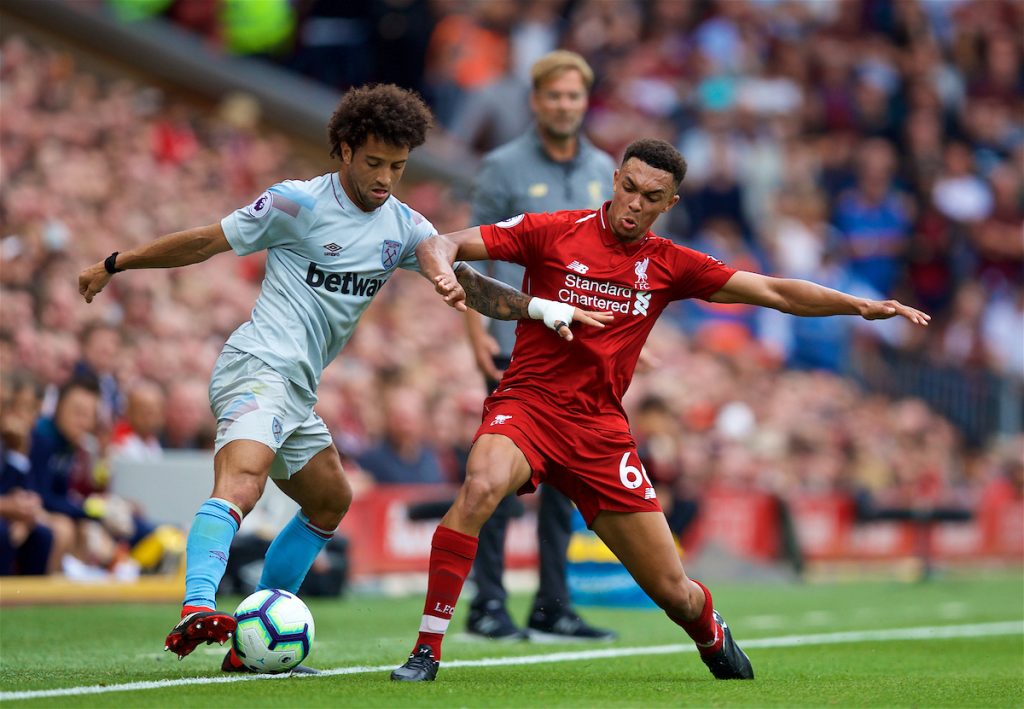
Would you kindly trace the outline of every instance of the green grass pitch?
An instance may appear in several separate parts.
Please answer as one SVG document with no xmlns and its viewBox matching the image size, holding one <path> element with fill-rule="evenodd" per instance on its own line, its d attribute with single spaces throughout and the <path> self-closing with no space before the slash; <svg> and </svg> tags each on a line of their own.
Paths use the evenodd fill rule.
<svg viewBox="0 0 1024 709">
<path fill-rule="evenodd" d="M 184 706 L 365 707 L 843 706 L 854 707 L 1024 707 L 1024 579 L 1017 573 L 959 580 L 943 579 L 921 584 L 867 583 L 832 585 L 712 585 L 717 605 L 752 659 L 758 679 L 753 682 L 716 682 L 691 649 L 673 651 L 645 649 L 689 644 L 681 632 L 657 611 L 585 609 L 588 620 L 620 631 L 616 643 L 543 645 L 527 643 L 497 644 L 470 640 L 461 634 L 466 608 L 459 608 L 445 649 L 445 660 L 436 683 L 421 685 L 392 684 L 384 668 L 398 665 L 411 648 L 419 621 L 421 598 L 391 599 L 361 596 L 309 603 L 317 624 L 317 638 L 308 665 L 338 672 L 328 676 L 216 682 L 223 648 L 202 647 L 182 662 L 162 651 L 162 639 L 176 618 L 175 608 L 147 605 L 74 607 L 4 608 L 0 614 L 0 702 L 6 707 L 179 707 Z M 168 682 L 177 683 L 111 693 L 112 685 Z M 21 698 L 19 692 L 72 689 L 65 695 Z M 936 630 L 921 631 L 918 638 L 902 629 L 942 627 L 955 637 L 939 637 Z M 515 617 L 524 617 L 528 598 L 515 597 L 512 604 Z M 533 657 L 534 663 L 484 665 L 479 660 L 493 658 L 508 662 Z M 225 608 L 239 599 L 224 599 Z"/>
</svg>

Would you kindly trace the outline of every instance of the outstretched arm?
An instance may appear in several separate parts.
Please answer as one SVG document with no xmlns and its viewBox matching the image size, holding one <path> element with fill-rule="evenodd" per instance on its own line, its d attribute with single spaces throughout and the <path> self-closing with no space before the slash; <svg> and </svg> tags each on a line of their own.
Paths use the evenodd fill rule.
<svg viewBox="0 0 1024 709">
<path fill-rule="evenodd" d="M 150 243 L 116 255 L 115 266 L 118 270 L 154 268 L 170 268 L 199 263 L 231 248 L 220 224 L 216 223 L 162 236 Z M 105 287 L 113 275 L 107 271 L 103 260 L 82 271 L 79 277 L 79 291 L 88 303 Z"/>
<path fill-rule="evenodd" d="M 776 278 L 738 270 L 722 288 L 708 299 L 713 303 L 742 303 L 768 307 L 790 314 L 807 317 L 838 315 L 857 315 L 868 320 L 885 319 L 900 316 L 918 325 L 927 325 L 931 318 L 925 313 L 893 300 L 880 301 L 861 298 L 804 280 Z"/>
</svg>

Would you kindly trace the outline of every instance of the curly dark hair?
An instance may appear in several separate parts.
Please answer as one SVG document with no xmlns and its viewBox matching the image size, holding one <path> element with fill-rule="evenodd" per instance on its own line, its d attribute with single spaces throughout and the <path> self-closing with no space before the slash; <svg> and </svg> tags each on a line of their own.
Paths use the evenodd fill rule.
<svg viewBox="0 0 1024 709">
<path fill-rule="evenodd" d="M 630 159 L 634 157 L 652 167 L 672 174 L 676 188 L 684 179 L 687 169 L 687 164 L 676 148 L 666 141 L 658 139 L 645 138 L 634 141 L 627 146 L 622 162 L 622 166 Z"/>
<path fill-rule="evenodd" d="M 328 136 L 332 157 L 341 158 L 341 144 L 347 144 L 353 151 L 365 144 L 370 135 L 387 144 L 413 149 L 424 143 L 427 133 L 433 122 L 430 110 L 416 92 L 401 88 L 393 84 L 378 84 L 351 89 L 343 96 L 328 125 Z"/>
</svg>

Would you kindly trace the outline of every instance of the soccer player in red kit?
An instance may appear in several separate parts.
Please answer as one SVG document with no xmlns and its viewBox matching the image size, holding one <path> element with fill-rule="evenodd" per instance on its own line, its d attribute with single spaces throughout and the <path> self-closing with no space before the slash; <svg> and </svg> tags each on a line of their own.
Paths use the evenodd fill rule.
<svg viewBox="0 0 1024 709">
<path fill-rule="evenodd" d="M 648 231 L 656 218 L 676 204 L 686 165 L 680 153 L 663 140 L 643 139 L 630 144 L 615 175 L 612 200 L 599 209 L 513 216 L 506 221 L 429 238 L 416 250 L 421 267 L 448 304 L 463 311 L 466 295 L 451 269 L 456 260 L 502 259 L 525 266 L 523 290 L 532 295 L 614 315 L 606 326 L 583 329 L 567 344 L 534 320 L 520 321 L 511 363 L 500 384 L 485 402 L 483 419 L 468 460 L 465 482 L 433 536 L 427 595 L 418 640 L 407 662 L 390 675 L 394 681 L 427 681 L 435 679 L 441 656 L 441 643 L 475 554 L 479 530 L 505 494 L 533 492 L 540 483 L 553 485 L 575 502 L 588 526 L 603 540 L 643 589 L 695 641 L 703 661 L 717 679 L 753 679 L 752 666 L 714 606 L 708 588 L 686 576 L 671 533 L 642 464 L 621 403 L 643 345 L 658 316 L 671 301 L 686 298 L 765 306 L 798 316 L 857 315 L 870 320 L 899 316 L 925 326 L 930 316 L 893 300 L 869 301 L 805 281 L 775 278 L 736 270 L 707 255 L 677 245 Z"/>
</svg>

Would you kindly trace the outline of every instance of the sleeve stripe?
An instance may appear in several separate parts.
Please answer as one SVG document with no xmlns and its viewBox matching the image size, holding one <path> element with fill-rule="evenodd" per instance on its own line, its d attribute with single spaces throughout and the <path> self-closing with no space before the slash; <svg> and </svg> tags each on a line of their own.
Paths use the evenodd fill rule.
<svg viewBox="0 0 1024 709">
<path fill-rule="evenodd" d="M 280 210 L 293 217 L 298 217 L 301 206 L 297 203 L 286 197 L 280 194 L 274 193 L 272 201 L 272 207 Z"/>
<path fill-rule="evenodd" d="M 284 197 L 301 206 L 311 210 L 314 209 L 316 202 L 312 196 L 292 187 L 282 184 L 276 184 L 268 190 L 273 193 L 275 197 Z"/>
</svg>

